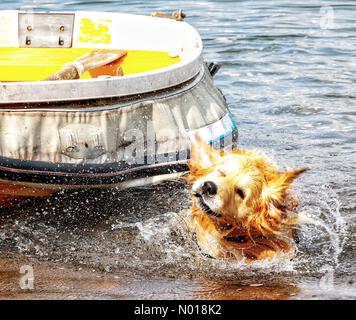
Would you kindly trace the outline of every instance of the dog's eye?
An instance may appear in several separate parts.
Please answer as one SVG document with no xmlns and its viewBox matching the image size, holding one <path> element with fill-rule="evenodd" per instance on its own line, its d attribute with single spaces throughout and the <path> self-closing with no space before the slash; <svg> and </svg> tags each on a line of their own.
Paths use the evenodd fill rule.
<svg viewBox="0 0 356 320">
<path fill-rule="evenodd" d="M 225 171 L 224 173 L 222 170 L 218 169 L 218 172 L 220 176 L 225 177 L 226 177 Z"/>
<path fill-rule="evenodd" d="M 240 188 L 236 187 L 235 190 L 236 194 L 238 194 L 243 200 L 245 198 L 245 194 L 243 190 Z"/>
</svg>

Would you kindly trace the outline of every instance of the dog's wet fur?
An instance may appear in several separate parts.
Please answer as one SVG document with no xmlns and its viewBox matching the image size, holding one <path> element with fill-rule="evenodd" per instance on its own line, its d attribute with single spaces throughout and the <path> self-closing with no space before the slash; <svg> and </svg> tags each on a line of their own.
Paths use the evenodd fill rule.
<svg viewBox="0 0 356 320">
<path fill-rule="evenodd" d="M 295 210 L 299 203 L 297 196 L 293 193 L 292 186 L 294 180 L 308 168 L 302 168 L 281 172 L 273 162 L 262 153 L 243 150 L 226 151 L 222 154 L 198 139 L 192 146 L 189 175 L 188 180 L 192 182 L 193 204 L 189 215 L 188 224 L 194 233 L 202 252 L 214 258 L 225 258 L 242 260 L 249 262 L 256 260 L 272 259 L 278 256 L 292 257 L 295 249 L 295 232 L 298 222 L 298 216 Z"/>
</svg>

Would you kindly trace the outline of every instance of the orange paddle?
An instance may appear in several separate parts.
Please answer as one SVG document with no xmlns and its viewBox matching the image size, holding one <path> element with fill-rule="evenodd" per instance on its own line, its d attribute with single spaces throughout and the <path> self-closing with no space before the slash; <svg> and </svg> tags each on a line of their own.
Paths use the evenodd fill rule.
<svg viewBox="0 0 356 320">
<path fill-rule="evenodd" d="M 87 71 L 99 68 L 112 63 L 120 58 L 121 63 L 123 57 L 127 55 L 127 51 L 123 50 L 99 49 L 88 53 L 80 57 L 73 62 L 66 63 L 62 68 L 62 69 L 53 75 L 45 79 L 46 81 L 65 80 L 80 79 L 81 75 Z M 121 75 L 118 71 L 117 75 Z"/>
</svg>

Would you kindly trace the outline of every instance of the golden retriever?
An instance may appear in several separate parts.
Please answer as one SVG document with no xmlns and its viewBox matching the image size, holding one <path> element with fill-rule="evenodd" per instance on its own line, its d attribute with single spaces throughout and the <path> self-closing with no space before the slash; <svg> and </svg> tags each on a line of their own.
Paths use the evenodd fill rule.
<svg viewBox="0 0 356 320">
<path fill-rule="evenodd" d="M 271 259 L 277 256 L 293 256 L 295 244 L 294 238 L 296 226 L 298 222 L 298 215 L 293 211 L 299 204 L 298 198 L 292 192 L 292 182 L 308 168 L 295 169 L 282 172 L 263 154 L 246 150 L 236 150 L 222 154 L 197 138 L 191 149 L 190 172 L 188 178 L 192 183 L 193 205 L 189 215 L 188 224 L 195 234 L 197 242 L 203 253 L 214 258 L 225 258 L 242 260 L 249 262 L 256 260 Z"/>
</svg>

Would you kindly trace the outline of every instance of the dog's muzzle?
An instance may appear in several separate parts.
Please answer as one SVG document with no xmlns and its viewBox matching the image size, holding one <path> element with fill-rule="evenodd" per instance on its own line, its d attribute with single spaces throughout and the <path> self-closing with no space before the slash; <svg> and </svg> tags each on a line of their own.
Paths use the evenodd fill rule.
<svg viewBox="0 0 356 320">
<path fill-rule="evenodd" d="M 216 217 L 218 218 L 222 216 L 221 214 L 214 211 L 206 204 L 203 198 L 203 195 L 199 193 L 195 192 L 193 195 L 197 198 L 197 201 L 196 201 L 200 209 L 205 213 L 214 217 Z"/>
</svg>

